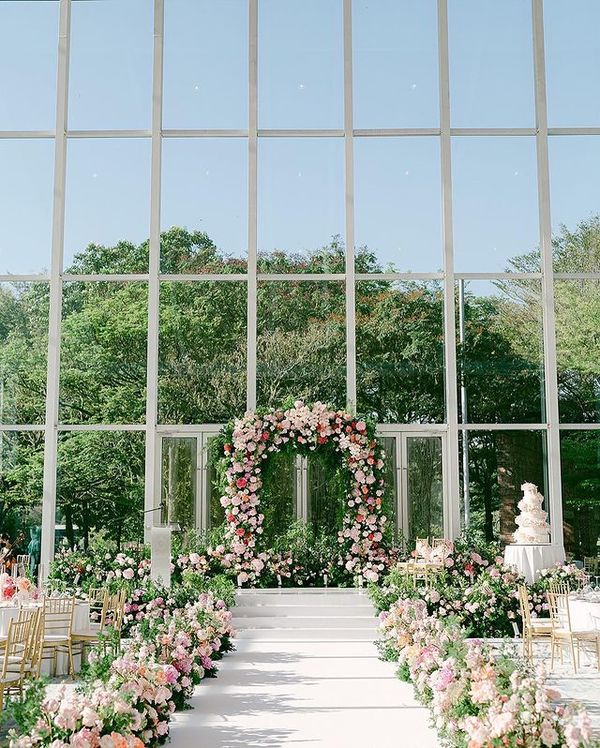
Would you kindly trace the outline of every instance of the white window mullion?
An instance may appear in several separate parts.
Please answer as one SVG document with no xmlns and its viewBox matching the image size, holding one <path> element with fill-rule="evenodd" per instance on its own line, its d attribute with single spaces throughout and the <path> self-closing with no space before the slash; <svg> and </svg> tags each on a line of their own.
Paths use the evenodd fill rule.
<svg viewBox="0 0 600 748">
<path fill-rule="evenodd" d="M 456 342 L 454 257 L 453 248 L 450 106 L 449 81 L 448 22 L 447 0 L 438 0 L 439 87 L 440 109 L 442 193 L 442 212 L 444 275 L 444 340 L 446 413 L 448 428 L 447 461 L 448 489 L 444 495 L 444 516 L 447 533 L 452 539 L 460 534 L 458 412 Z"/>
<path fill-rule="evenodd" d="M 248 277 L 247 290 L 247 410 L 255 410 L 257 398 L 256 392 L 257 366 L 257 209 L 258 134 L 258 0 L 249 0 L 249 92 L 248 153 L 248 252 L 247 271 Z"/>
<path fill-rule="evenodd" d="M 60 0 L 59 17 L 56 126 L 55 131 L 54 194 L 52 228 L 52 249 L 50 279 L 49 322 L 44 459 L 40 575 L 43 580 L 47 577 L 54 554 L 57 486 L 59 390 L 62 290 L 62 267 L 64 232 L 66 167 L 69 59 L 70 43 L 70 0 Z"/>
<path fill-rule="evenodd" d="M 164 13 L 163 0 L 154 0 L 153 86 L 151 157 L 150 233 L 149 246 L 148 319 L 147 362 L 146 429 L 144 521 L 144 540 L 149 543 L 151 527 L 160 519 L 160 512 L 153 511 L 160 503 L 160 483 L 156 483 L 156 463 L 161 459 L 159 441 L 156 437 L 156 428 L 158 420 L 158 357 L 159 335 L 160 210 L 161 172 L 161 146 L 163 67 L 163 43 Z"/>
<path fill-rule="evenodd" d="M 544 363 L 547 432 L 547 448 L 549 487 L 549 507 L 552 544 L 563 547 L 562 482 L 561 475 L 559 416 L 555 325 L 552 238 L 550 201 L 548 138 L 545 69 L 543 13 L 542 0 L 532 0 L 535 85 L 537 166 L 539 215 L 542 279 L 542 296 Z"/>
</svg>

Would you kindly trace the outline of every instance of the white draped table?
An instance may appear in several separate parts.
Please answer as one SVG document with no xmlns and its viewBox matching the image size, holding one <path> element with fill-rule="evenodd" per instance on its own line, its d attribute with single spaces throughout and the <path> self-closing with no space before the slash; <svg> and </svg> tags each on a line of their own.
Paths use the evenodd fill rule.
<svg viewBox="0 0 600 748">
<path fill-rule="evenodd" d="M 600 596 L 594 599 L 587 599 L 578 597 L 576 593 L 575 595 L 569 595 L 569 611 L 572 630 L 577 631 L 592 631 L 597 630 L 600 634 Z"/>
<path fill-rule="evenodd" d="M 76 601 L 74 609 L 72 630 L 73 634 L 91 634 L 90 619 L 90 606 L 88 602 L 84 601 Z M 10 603 L 0 603 L 0 638 L 7 638 L 9 625 L 11 620 L 17 620 L 20 608 L 16 604 Z M 68 670 L 67 656 L 59 653 L 57 660 L 57 670 L 60 674 Z M 43 669 L 46 675 L 49 673 L 50 664 L 47 660 L 43 662 Z M 41 603 L 32 603 L 30 607 L 38 607 Z"/>
<path fill-rule="evenodd" d="M 538 579 L 541 570 L 553 567 L 557 562 L 561 564 L 565 562 L 565 555 L 564 548 L 549 544 L 512 544 L 506 546 L 504 554 L 504 561 L 506 565 L 517 569 L 526 578 L 527 582 L 532 583 Z"/>
</svg>

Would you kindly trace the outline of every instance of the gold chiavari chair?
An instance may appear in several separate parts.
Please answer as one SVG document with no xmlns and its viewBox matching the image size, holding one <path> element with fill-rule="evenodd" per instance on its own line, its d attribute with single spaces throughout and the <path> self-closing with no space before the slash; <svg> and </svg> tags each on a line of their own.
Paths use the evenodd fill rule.
<svg viewBox="0 0 600 748">
<path fill-rule="evenodd" d="M 53 662 L 52 672 L 56 676 L 57 666 L 57 657 L 60 652 L 66 653 L 68 657 L 68 673 L 74 676 L 72 631 L 75 599 L 71 598 L 45 598 L 43 610 L 43 633 L 41 659 L 47 659 L 52 658 Z"/>
<path fill-rule="evenodd" d="M 72 641 L 74 646 L 80 646 L 81 650 L 81 656 L 83 657 L 86 645 L 93 645 L 99 642 L 100 636 L 104 634 L 109 620 L 109 614 L 115 616 L 113 609 L 114 603 L 114 596 L 111 596 L 108 590 L 104 588 L 98 588 L 90 591 L 88 597 L 90 604 L 90 619 L 88 623 L 88 631 L 84 632 L 72 632 Z"/>
<path fill-rule="evenodd" d="M 533 646 L 536 640 L 550 642 L 552 631 L 552 623 L 551 619 L 536 618 L 532 617 L 529 602 L 529 595 L 526 585 L 520 584 L 518 587 L 519 600 L 522 622 L 523 656 L 533 663 Z"/>
<path fill-rule="evenodd" d="M 570 594 L 571 590 L 570 585 L 568 582 L 556 580 L 550 580 L 549 585 L 549 592 L 555 595 L 566 595 Z"/>
<path fill-rule="evenodd" d="M 577 669 L 580 665 L 580 642 L 589 642 L 595 644 L 595 650 L 598 670 L 600 670 L 600 631 L 592 630 L 587 631 L 573 630 L 571 620 L 568 595 L 549 592 L 548 599 L 552 623 L 551 646 L 551 671 L 554 667 L 555 651 L 559 647 L 561 665 L 563 661 L 563 651 L 562 644 L 566 643 L 569 647 L 574 672 L 577 673 Z"/>
<path fill-rule="evenodd" d="M 30 649 L 30 633 L 33 614 L 21 620 L 10 620 L 0 679 L 0 711 L 3 707 L 5 692 L 17 691 L 22 699 L 23 692 L 23 684 L 26 677 L 30 672 L 31 664 Z"/>
</svg>

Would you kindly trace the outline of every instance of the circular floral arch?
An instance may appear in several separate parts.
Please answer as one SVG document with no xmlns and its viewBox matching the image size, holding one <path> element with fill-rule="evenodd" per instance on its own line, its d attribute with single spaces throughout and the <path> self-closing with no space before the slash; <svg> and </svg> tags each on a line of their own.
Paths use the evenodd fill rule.
<svg viewBox="0 0 600 748">
<path fill-rule="evenodd" d="M 385 561 L 384 532 L 386 518 L 383 512 L 384 478 L 384 453 L 374 434 L 374 426 L 341 410 L 332 410 L 322 403 L 317 402 L 310 406 L 297 400 L 289 409 L 275 409 L 262 414 L 249 412 L 229 426 L 225 434 L 225 491 L 220 501 L 225 511 L 230 560 L 241 583 L 255 580 L 263 570 L 266 554 L 260 550 L 260 538 L 264 516 L 260 511 L 260 497 L 262 485 L 262 466 L 266 459 L 292 441 L 299 451 L 310 452 L 330 443 L 339 454 L 341 466 L 348 472 L 346 507 L 342 527 L 338 533 L 338 540 L 346 569 L 351 573 L 360 574 L 369 581 L 376 581 Z"/>
</svg>

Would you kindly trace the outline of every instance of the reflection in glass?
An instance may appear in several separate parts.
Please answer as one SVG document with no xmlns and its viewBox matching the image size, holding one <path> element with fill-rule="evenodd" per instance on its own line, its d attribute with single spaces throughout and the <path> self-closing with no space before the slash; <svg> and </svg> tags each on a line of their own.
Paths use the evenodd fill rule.
<svg viewBox="0 0 600 748">
<path fill-rule="evenodd" d="M 264 462 L 262 471 L 263 486 L 261 490 L 260 511 L 264 514 L 263 531 L 261 542 L 266 547 L 271 547 L 290 530 L 295 518 L 296 486 L 295 453 L 291 452 L 275 452 Z"/>
<path fill-rule="evenodd" d="M 464 445 L 468 444 L 470 528 L 482 532 L 487 541 L 500 540 L 504 543 L 510 543 L 516 527 L 514 520 L 518 512 L 517 503 L 522 498 L 521 485 L 527 481 L 537 485 L 545 499 L 543 509 L 549 512 L 549 502 L 547 470 L 546 436 L 544 431 L 478 431 L 462 432 L 460 444 L 460 462 L 462 466 Z M 461 504 L 465 501 L 463 481 L 461 476 L 462 491 Z"/>
<path fill-rule="evenodd" d="M 534 123 L 534 90 L 531 4 L 520 0 L 464 0 L 448 3 L 449 19 L 449 46 L 452 126 L 457 127 L 532 127 Z"/>
<path fill-rule="evenodd" d="M 344 153 L 342 140 L 335 138 L 261 138 L 259 145 L 258 220 L 258 247 L 264 254 L 259 259 L 259 270 L 266 272 L 343 272 L 344 265 L 338 252 L 325 251 L 322 258 L 320 250 L 331 242 L 332 238 L 344 232 Z"/>
<path fill-rule="evenodd" d="M 368 137 L 355 139 L 355 242 L 358 248 L 355 257 L 356 271 L 361 273 L 386 271 L 409 272 L 436 272 L 442 267 L 440 151 L 438 139 L 425 137 L 379 138 Z"/>
<path fill-rule="evenodd" d="M 443 297 L 440 284 L 423 282 L 399 282 L 374 280 L 356 282 L 356 365 L 357 369 L 358 411 L 367 414 L 380 423 L 423 423 L 444 421 Z"/>
<path fill-rule="evenodd" d="M 0 232 L 0 274 L 35 274 L 50 271 L 51 246 L 54 152 L 53 140 L 38 139 L 0 139 Z"/>
<path fill-rule="evenodd" d="M 147 284 L 138 282 L 72 282 L 64 284 L 63 293 L 60 376 L 60 422 L 65 423 L 143 423 L 145 419 L 147 335 L 148 316 L 147 301 L 148 293 Z"/>
<path fill-rule="evenodd" d="M 600 280 L 556 280 L 554 284 L 554 293 L 560 418 L 563 423 L 589 423 L 600 422 L 600 338 L 598 334 L 600 317 Z"/>
<path fill-rule="evenodd" d="M 544 390 L 541 291 L 541 282 L 537 280 L 516 280 L 512 281 L 480 281 L 470 282 L 458 281 L 456 295 L 457 319 L 464 320 L 464 326 L 459 324 L 458 339 L 459 384 L 464 388 L 460 417 L 461 422 L 482 423 L 539 423 L 544 421 Z M 464 296 L 460 293 L 464 283 Z"/>
<path fill-rule="evenodd" d="M 229 138 L 215 139 L 211 138 L 181 139 L 168 139 L 163 142 L 162 175 L 161 226 L 168 232 L 162 243 L 161 270 L 165 273 L 246 272 L 247 207 L 248 176 L 247 171 L 247 143 L 244 139 Z M 184 252 L 172 250 L 168 237 L 173 235 L 172 227 L 185 227 L 195 239 L 196 251 Z"/>
<path fill-rule="evenodd" d="M 0 81 L 0 130 L 54 130 L 55 123 L 58 34 L 58 0 L 0 2 L 0 28 L 2 32 L 0 47 L 0 69 L 2 73 Z"/>
<path fill-rule="evenodd" d="M 248 3 L 243 0 L 168 0 L 165 4 L 163 127 L 174 129 L 248 129 Z"/>
<path fill-rule="evenodd" d="M 166 282 L 161 284 L 160 295 L 159 362 L 159 422 L 164 423 L 219 423 L 226 422 L 244 412 L 246 407 L 247 289 L 245 282 L 212 282 Z"/>
<path fill-rule="evenodd" d="M 195 529 L 196 500 L 197 484 L 197 437 L 162 437 L 161 487 L 161 523 L 177 523 L 183 531 Z"/>
<path fill-rule="evenodd" d="M 343 55 L 342 0 L 262 0 L 259 4 L 259 124 L 261 128 L 278 129 L 343 128 Z"/>
<path fill-rule="evenodd" d="M 291 395 L 309 402 L 318 400 L 342 408 L 346 401 L 345 322 L 345 295 L 343 283 L 334 281 L 300 282 L 259 282 L 257 312 L 257 398 L 259 406 L 276 407 Z"/>
<path fill-rule="evenodd" d="M 142 273 L 148 271 L 148 253 L 147 242 L 150 220 L 150 139 L 78 139 L 69 141 L 67 159 L 64 267 L 68 273 Z"/>
<path fill-rule="evenodd" d="M 331 457 L 321 452 L 315 452 L 307 456 L 308 523 L 317 537 L 324 535 L 331 537 L 336 537 L 338 532 L 343 528 L 343 520 L 346 509 L 346 496 L 347 476 L 344 468 L 336 461 L 337 468 L 333 470 Z"/>
<path fill-rule="evenodd" d="M 415 538 L 444 538 L 443 513 L 443 461 L 442 438 L 438 436 L 406 436 L 407 482 L 408 536 L 412 544 Z"/>
<path fill-rule="evenodd" d="M 600 272 L 600 136 L 554 136 L 549 138 L 550 177 L 552 221 L 554 237 L 554 270 L 558 272 Z"/>
<path fill-rule="evenodd" d="M 67 544 L 70 548 L 80 543 L 86 550 L 92 534 L 102 531 L 107 540 L 115 542 L 119 551 L 124 543 L 133 542 L 139 543 L 143 540 L 144 475 L 145 433 L 139 432 L 85 431 L 61 433 L 59 438 L 57 484 L 56 532 L 56 547 Z"/>
<path fill-rule="evenodd" d="M 374 3 L 369 0 L 353 0 L 353 33 L 354 127 L 362 128 L 436 127 L 439 123 L 437 7 L 435 0 L 420 0 L 412 3 L 384 0 Z"/>
<path fill-rule="evenodd" d="M 455 137 L 452 144 L 454 241 L 455 269 L 460 272 L 488 272 L 521 270 L 522 255 L 529 255 L 538 248 L 539 230 L 535 139 L 526 137 Z M 539 272 L 539 257 L 532 256 L 527 262 Z"/>
<path fill-rule="evenodd" d="M 45 283 L 0 283 L 0 423 L 15 424 L 45 423 L 49 302 L 49 285 Z"/>
<path fill-rule="evenodd" d="M 153 51 L 153 3 L 146 0 L 128 0 L 124 3 L 119 0 L 74 0 L 71 5 L 71 26 L 69 72 L 69 128 L 73 130 L 132 129 L 149 129 L 151 123 Z"/>
<path fill-rule="evenodd" d="M 598 540 L 600 533 L 600 431 L 562 431 L 560 436 L 561 451 L 562 497 L 565 550 L 573 555 L 574 559 L 583 561 L 586 557 L 596 557 L 598 553 Z"/>
<path fill-rule="evenodd" d="M 579 0 L 575 3 L 565 3 L 560 0 L 544 0 L 545 46 L 545 57 L 547 84 L 548 123 L 551 127 L 596 126 L 600 125 L 600 104 L 597 96 L 589 94 L 600 88 L 600 41 L 598 35 L 600 24 L 600 6 L 596 0 Z"/>
</svg>

